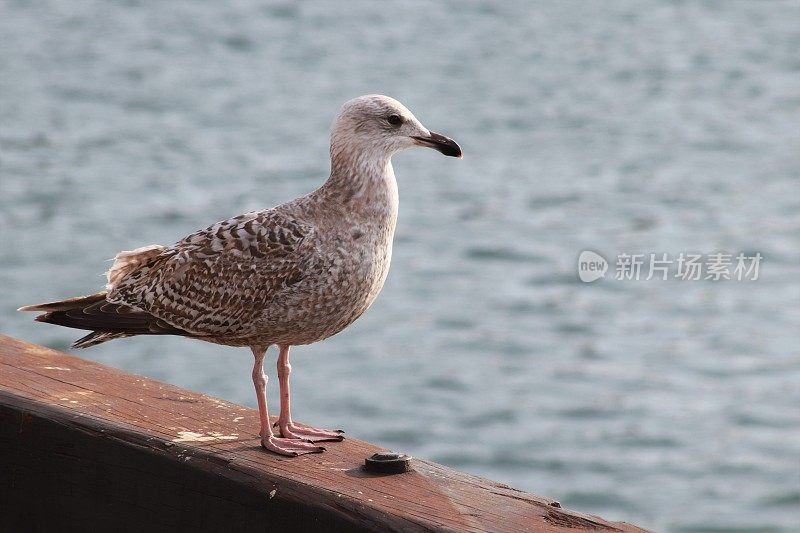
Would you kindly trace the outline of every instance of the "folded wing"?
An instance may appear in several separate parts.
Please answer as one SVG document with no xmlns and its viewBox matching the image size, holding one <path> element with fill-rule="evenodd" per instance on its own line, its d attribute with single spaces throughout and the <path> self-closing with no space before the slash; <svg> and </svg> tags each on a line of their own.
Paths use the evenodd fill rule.
<svg viewBox="0 0 800 533">
<path fill-rule="evenodd" d="M 276 209 L 249 213 L 213 225 L 189 236 L 128 273 L 116 282 L 106 297 L 106 301 L 143 311 L 193 336 L 245 336 L 255 333 L 252 329 L 265 304 L 301 281 L 315 262 L 317 256 L 314 244 L 314 228 Z"/>
</svg>

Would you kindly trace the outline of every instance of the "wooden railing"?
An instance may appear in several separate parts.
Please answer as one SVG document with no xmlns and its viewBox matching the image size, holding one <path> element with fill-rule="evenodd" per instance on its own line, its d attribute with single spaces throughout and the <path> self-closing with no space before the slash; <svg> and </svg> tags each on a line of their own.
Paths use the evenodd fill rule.
<svg viewBox="0 0 800 533">
<path fill-rule="evenodd" d="M 342 531 L 574 532 L 582 530 L 632 532 L 643 529 L 561 508 L 557 502 L 427 461 L 414 458 L 411 472 L 389 475 L 372 474 L 363 469 L 364 459 L 382 448 L 350 437 L 340 443 L 327 443 L 327 452 L 287 459 L 265 451 L 259 446 L 257 411 L 5 336 L 0 336 L 0 531 L 206 531 L 239 532 Z"/>
</svg>

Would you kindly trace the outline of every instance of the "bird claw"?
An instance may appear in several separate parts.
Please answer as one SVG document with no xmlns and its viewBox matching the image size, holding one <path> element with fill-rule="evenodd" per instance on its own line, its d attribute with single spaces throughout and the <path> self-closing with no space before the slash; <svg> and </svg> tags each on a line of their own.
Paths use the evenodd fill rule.
<svg viewBox="0 0 800 533">
<path fill-rule="evenodd" d="M 344 431 L 340 430 L 330 430 L 311 427 L 304 427 L 291 424 L 280 424 L 280 433 L 285 438 L 303 440 L 310 442 L 326 442 L 324 441 L 336 442 L 344 440 Z"/>
<path fill-rule="evenodd" d="M 268 450 L 278 454 L 291 457 L 295 457 L 300 455 L 314 453 L 321 453 L 326 450 L 324 447 L 315 445 L 310 442 L 291 438 L 284 438 L 271 436 L 261 440 L 262 447 Z"/>
</svg>

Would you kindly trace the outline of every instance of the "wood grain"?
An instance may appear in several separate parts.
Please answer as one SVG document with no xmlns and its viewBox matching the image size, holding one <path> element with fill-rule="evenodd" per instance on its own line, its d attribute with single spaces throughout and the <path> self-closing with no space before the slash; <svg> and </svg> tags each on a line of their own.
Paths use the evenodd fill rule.
<svg viewBox="0 0 800 533">
<path fill-rule="evenodd" d="M 350 437 L 340 443 L 325 443 L 326 453 L 287 459 L 267 452 L 259 446 L 258 417 L 255 410 L 0 335 L 0 510 L 0 531 L 74 531 L 363 531 L 554 532 L 597 531 L 642 532 L 638 527 L 560 508 L 557 502 L 416 458 L 411 472 L 393 475 L 374 475 L 362 470 L 364 459 L 382 448 Z"/>
</svg>

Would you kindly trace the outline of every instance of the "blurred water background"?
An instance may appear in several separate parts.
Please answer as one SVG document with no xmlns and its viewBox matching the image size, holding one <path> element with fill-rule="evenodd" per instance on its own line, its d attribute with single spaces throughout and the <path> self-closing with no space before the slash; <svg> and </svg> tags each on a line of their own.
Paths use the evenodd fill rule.
<svg viewBox="0 0 800 533">
<path fill-rule="evenodd" d="M 374 307 L 352 327 L 323 343 L 293 350 L 296 418 L 327 427 L 344 427 L 350 435 L 559 499 L 566 506 L 665 531 L 800 531 L 800 78 L 800 5 L 796 2 L 454 2 L 265 2 L 27 1 L 1 0 L 0 22 L 0 332 L 64 350 L 81 332 L 40 324 L 13 310 L 20 305 L 97 291 L 108 259 L 118 251 L 152 243 L 167 244 L 218 219 L 273 205 L 314 189 L 328 176 L 328 127 L 341 102 L 363 93 L 386 93 L 403 101 L 428 127 L 458 139 L 467 154 L 462 162 L 422 149 L 394 157 L 402 202 L 393 265 L 386 287 Z M 252 406 L 249 352 L 170 337 L 115 341 L 78 355 Z M 760 252 L 764 257 L 758 282 L 604 281 L 585 285 L 576 278 L 576 256 L 585 248 L 603 253 Z"/>
</svg>

